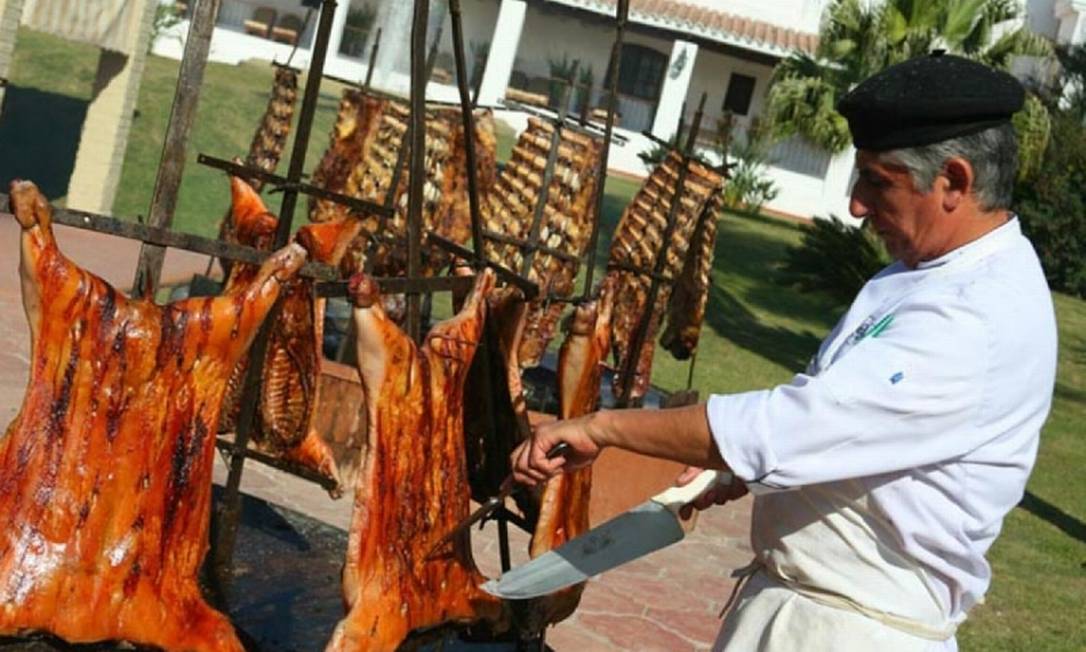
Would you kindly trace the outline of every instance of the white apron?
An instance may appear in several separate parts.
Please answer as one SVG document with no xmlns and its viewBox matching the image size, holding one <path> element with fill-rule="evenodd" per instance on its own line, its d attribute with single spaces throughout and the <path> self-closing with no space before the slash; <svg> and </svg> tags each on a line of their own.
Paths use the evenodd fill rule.
<svg viewBox="0 0 1086 652">
<path fill-rule="evenodd" d="M 730 606 L 713 652 L 766 652 L 874 650 L 878 652 L 943 652 L 957 650 L 954 634 L 959 623 L 947 620 L 948 611 L 922 568 L 903 553 L 888 522 L 868 505 L 867 491 L 858 480 L 810 485 L 788 491 L 756 495 L 751 537 L 756 559 L 741 572 L 734 603 Z M 838 337 L 812 361 L 810 372 L 815 375 L 851 350 L 861 340 L 878 329 L 910 292 L 906 292 L 881 305 L 846 337 Z M 946 270 L 938 270 L 926 280 L 940 277 Z"/>
<path fill-rule="evenodd" d="M 751 536 L 759 557 L 743 574 L 748 576 L 726 618 L 714 650 L 732 652 L 766 652 L 874 650 L 881 652 L 920 652 L 956 650 L 953 637 L 958 623 L 945 619 L 946 610 L 922 569 L 899 553 L 887 526 L 867 508 L 862 488 L 856 483 L 856 494 L 826 491 L 823 484 L 783 493 L 758 496 L 756 501 L 803 499 L 812 511 L 789 510 L 795 519 L 780 519 L 781 510 L 761 510 L 773 513 L 773 522 L 755 519 Z"/>
</svg>

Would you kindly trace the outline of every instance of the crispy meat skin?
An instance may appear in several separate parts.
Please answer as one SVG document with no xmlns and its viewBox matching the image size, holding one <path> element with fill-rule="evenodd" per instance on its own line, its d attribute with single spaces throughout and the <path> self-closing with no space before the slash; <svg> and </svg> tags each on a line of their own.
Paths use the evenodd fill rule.
<svg viewBox="0 0 1086 652">
<path fill-rule="evenodd" d="M 560 419 L 571 419 L 593 412 L 598 408 L 601 378 L 601 367 L 610 347 L 613 296 L 610 284 L 604 281 L 598 300 L 578 305 L 572 315 L 567 336 L 560 349 L 558 368 Z M 591 485 L 591 466 L 576 471 L 556 476 L 548 481 L 543 492 L 538 520 L 530 545 L 530 556 L 534 558 L 565 543 L 589 529 L 589 505 Z M 545 627 L 568 618 L 576 609 L 584 587 L 583 583 L 534 600 L 513 604 L 513 612 L 519 628 L 534 634 L 542 632 Z"/>
<path fill-rule="evenodd" d="M 647 332 L 636 366 L 630 398 L 636 400 L 644 396 L 649 386 L 655 337 L 667 310 L 671 289 L 662 283 L 654 305 L 648 306 L 649 277 L 619 268 L 614 265 L 629 265 L 642 270 L 652 271 L 662 245 L 670 208 L 677 188 L 678 176 L 683 164 L 680 154 L 672 152 L 652 173 L 622 215 L 611 246 L 608 276 L 613 279 L 616 302 L 612 343 L 616 371 L 612 383 L 617 396 L 625 382 L 622 374 L 637 326 L 646 309 L 651 311 Z M 699 218 L 707 205 L 715 205 L 723 183 L 721 175 L 695 162 L 691 162 L 676 216 L 676 223 L 662 272 L 668 278 L 678 278 L 689 252 L 689 245 Z"/>
<path fill-rule="evenodd" d="M 432 546 L 470 511 L 463 439 L 463 382 L 484 326 L 484 298 L 495 282 L 492 272 L 480 273 L 471 297 L 458 315 L 433 327 L 420 348 L 386 316 L 374 281 L 361 274 L 351 280 L 358 353 L 367 413 L 368 443 L 359 474 L 343 578 L 344 600 L 350 612 L 336 627 L 328 651 L 392 652 L 412 631 L 449 622 L 500 621 L 501 603 L 478 588 L 483 579 L 474 564 L 466 531 L 438 557 L 426 560 Z"/>
<path fill-rule="evenodd" d="M 58 251 L 50 227 L 50 208 L 32 183 L 16 181 L 11 188 L 13 211 L 21 226 L 21 275 L 32 346 L 30 377 L 23 406 L 0 445 L 0 633 L 10 635 L 33 630 L 48 631 L 72 643 L 121 639 L 171 650 L 210 651 L 243 650 L 226 618 L 206 604 L 197 586 L 197 571 L 207 548 L 214 438 L 226 379 L 278 295 L 280 284 L 304 262 L 304 250 L 293 245 L 273 255 L 248 284 L 225 296 L 184 300 L 162 307 L 145 300 L 129 300 L 100 279 L 74 265 Z"/>
<path fill-rule="evenodd" d="M 284 284 L 279 311 L 269 333 L 268 347 L 261 374 L 260 413 L 251 437 L 255 445 L 266 452 L 315 471 L 339 483 L 339 474 L 331 449 L 314 428 L 318 409 L 325 300 L 315 296 L 312 279 L 296 278 Z M 349 217 L 341 217 L 330 221 L 303 226 L 295 237 L 315 261 L 336 265 L 350 241 L 361 230 L 361 222 Z M 259 248 L 274 235 L 277 218 L 266 211 L 258 194 L 244 181 L 234 178 L 232 184 L 235 219 L 242 242 Z M 230 416 L 225 429 L 234 429 L 248 363 L 247 357 L 235 369 L 229 382 Z M 254 272 L 253 265 L 236 264 L 227 283 L 227 292 Z M 337 498 L 342 492 L 338 486 L 329 492 Z"/>
<path fill-rule="evenodd" d="M 560 250 L 580 258 L 584 253 L 591 235 L 591 221 L 597 180 L 595 174 L 602 148 L 601 141 L 567 130 L 562 130 L 556 162 L 539 233 L 541 243 L 550 248 Z M 535 209 L 540 193 L 554 127 L 541 120 L 530 117 L 528 127 L 519 137 L 509 161 L 498 178 L 495 189 L 484 203 L 484 217 L 487 228 L 501 234 L 525 240 L 529 237 Z M 548 293 L 566 297 L 572 293 L 579 263 L 559 259 L 541 250 L 533 258 L 529 278 L 539 284 L 542 294 L 530 304 L 525 331 L 518 356 L 522 367 L 533 367 L 539 364 L 548 344 L 556 333 L 562 310 L 562 304 L 551 304 L 546 301 Z M 513 270 L 520 270 L 523 260 L 521 250 L 515 245 L 487 241 L 487 256 Z"/>
<path fill-rule="evenodd" d="M 331 144 L 316 175 L 324 187 L 384 205 L 393 191 L 392 204 L 395 211 L 380 239 L 375 244 L 370 236 L 381 228 L 380 221 L 375 215 L 355 215 L 364 221 L 364 233 L 353 242 L 342 263 L 345 275 L 360 271 L 367 262 L 369 271 L 378 276 L 403 276 L 406 269 L 406 226 L 408 175 L 406 154 L 397 188 L 391 188 L 409 119 L 409 108 L 405 103 L 355 92 L 344 94 Z M 444 107 L 427 108 L 424 203 L 423 210 L 424 229 L 459 243 L 465 243 L 471 234 L 466 184 L 466 150 L 459 109 Z M 496 170 L 496 141 L 492 116 L 489 111 L 479 111 L 476 116 L 475 144 L 479 187 L 483 193 L 492 185 Z M 450 262 L 448 255 L 438 248 L 424 248 L 423 275 L 432 275 Z M 318 200 L 310 218 L 315 221 L 322 221 L 349 211 Z"/>
</svg>

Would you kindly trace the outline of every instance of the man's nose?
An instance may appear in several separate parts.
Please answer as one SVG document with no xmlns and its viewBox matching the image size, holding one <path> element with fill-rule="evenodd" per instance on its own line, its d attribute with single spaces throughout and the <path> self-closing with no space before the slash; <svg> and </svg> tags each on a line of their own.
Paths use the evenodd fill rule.
<svg viewBox="0 0 1086 652">
<path fill-rule="evenodd" d="M 849 211 L 852 216 L 859 219 L 864 219 L 868 217 L 871 211 L 866 202 L 857 193 L 854 188 L 850 195 L 849 207 Z"/>
</svg>

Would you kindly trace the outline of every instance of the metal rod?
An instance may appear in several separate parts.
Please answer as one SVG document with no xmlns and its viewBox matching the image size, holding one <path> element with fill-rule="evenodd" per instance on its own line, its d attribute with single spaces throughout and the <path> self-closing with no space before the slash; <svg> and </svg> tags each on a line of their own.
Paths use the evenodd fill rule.
<svg viewBox="0 0 1086 652">
<path fill-rule="evenodd" d="M 210 167 L 222 170 L 234 176 L 246 179 L 255 179 L 275 186 L 284 190 L 289 186 L 301 193 L 314 196 L 351 207 L 357 211 L 373 214 L 384 217 L 391 216 L 393 212 L 391 208 L 385 205 L 331 191 L 303 182 L 292 183 L 286 178 L 253 166 L 238 163 L 206 155 L 201 153 L 197 158 L 197 163 Z"/>
<path fill-rule="evenodd" d="M 609 69 L 611 74 L 608 92 L 607 116 L 605 125 L 603 149 L 600 159 L 594 208 L 595 212 L 587 251 L 586 272 L 582 298 L 587 300 L 594 292 L 593 288 L 600 224 L 602 217 L 612 135 L 617 104 L 617 86 L 621 64 L 621 53 L 626 25 L 628 18 L 629 0 L 619 0 L 616 15 L 616 32 L 611 54 Z"/>
<path fill-rule="evenodd" d="M 488 107 L 493 109 L 512 110 L 523 112 L 551 123 L 557 123 L 558 118 L 552 114 L 515 101 L 504 99 L 500 101 L 500 106 Z M 572 119 L 567 116 L 563 124 L 565 128 L 571 131 L 592 137 L 597 137 L 603 134 L 605 130 L 591 123 L 582 126 L 577 120 Z M 612 142 L 623 144 L 630 142 L 627 138 L 619 134 L 612 134 Z M 441 103 L 437 101 L 433 103 Z"/>
<path fill-rule="evenodd" d="M 477 165 L 475 147 L 475 131 L 472 101 L 469 92 L 464 49 L 460 0 L 449 0 L 449 8 L 450 12 L 457 83 L 460 99 L 466 158 L 466 171 L 473 246 L 476 261 L 480 263 L 485 255 L 480 201 L 478 196 Z"/>
<path fill-rule="evenodd" d="M 497 519 L 498 531 L 500 563 L 503 574 L 511 569 L 511 561 L 508 528 L 508 522 L 504 516 L 500 514 Z"/>
<path fill-rule="evenodd" d="M 339 484 L 333 480 L 299 464 L 275 456 L 269 455 L 256 449 L 250 448 L 246 452 L 246 458 L 254 460 L 271 467 L 287 471 L 291 474 L 312 482 L 329 491 L 339 488 Z M 230 453 L 233 451 L 233 441 L 220 437 L 216 437 L 216 447 L 220 450 Z"/>
<path fill-rule="evenodd" d="M 692 389 L 694 374 L 697 358 L 697 350 L 695 349 L 692 353 L 688 367 L 688 374 L 686 386 L 686 390 L 688 391 Z"/>
<path fill-rule="evenodd" d="M 429 11 L 429 0 L 415 0 L 411 37 L 411 104 L 409 125 L 410 145 L 410 175 L 408 181 L 407 240 L 407 276 L 417 277 L 421 268 L 421 254 L 423 195 L 425 176 L 425 138 L 426 120 L 425 93 L 427 84 L 425 55 L 426 49 L 426 33 Z M 406 333 L 417 342 L 420 337 L 420 303 L 418 295 L 407 298 Z"/>
<path fill-rule="evenodd" d="M 362 88 L 366 91 L 370 89 L 378 52 L 380 45 L 382 32 L 382 28 L 378 27 L 371 50 L 366 75 Z"/>
<path fill-rule="evenodd" d="M 623 362 L 622 390 L 616 398 L 616 406 L 621 407 L 628 407 L 638 361 L 648 335 L 649 324 L 655 316 L 655 303 L 661 284 L 657 276 L 662 274 L 676 225 L 676 219 L 681 202 L 691 162 L 696 135 L 700 128 L 707 96 L 703 92 L 681 162 L 681 167 L 671 199 L 668 218 L 660 248 L 656 256 L 646 304 L 635 329 L 627 357 Z"/>
<path fill-rule="evenodd" d="M 523 277 L 517 273 L 489 259 L 484 258 L 483 261 L 486 267 L 494 270 L 499 278 L 507 283 L 515 285 L 520 289 L 527 302 L 539 295 L 539 288 L 537 284 Z M 427 235 L 427 242 L 432 245 L 437 246 L 458 257 L 468 260 L 472 260 L 475 254 L 469 250 L 432 232 Z"/>
<path fill-rule="evenodd" d="M 258 266 L 273 253 L 248 246 L 220 241 L 191 234 L 173 231 L 163 227 L 150 226 L 136 222 L 72 209 L 53 208 L 52 218 L 54 223 L 144 242 L 156 246 L 180 249 Z M 298 275 L 324 280 L 339 279 L 339 274 L 335 269 L 325 264 L 310 262 L 301 268 Z M 0 206 L 9 200 L 7 195 L 0 193 Z"/>
<path fill-rule="evenodd" d="M 551 136 L 550 146 L 539 193 L 534 208 L 533 218 L 527 239 L 527 246 L 523 251 L 523 258 L 519 275 L 528 278 L 531 272 L 541 232 L 552 181 L 560 147 L 562 126 L 566 118 L 571 85 L 565 84 L 560 94 L 560 101 L 558 121 Z M 578 61 L 573 63 L 573 75 L 577 73 Z"/>
<path fill-rule="evenodd" d="M 458 292 L 467 292 L 473 287 L 474 277 L 470 276 L 436 276 L 419 278 L 390 277 L 386 278 L 379 277 L 375 279 L 382 294 L 418 294 L 447 291 Z M 316 296 L 326 298 L 347 296 L 347 289 L 349 281 L 342 280 L 328 281 L 316 284 Z"/>
<path fill-rule="evenodd" d="M 248 367 L 240 401 L 240 411 L 229 462 L 229 471 L 219 515 L 218 535 L 213 550 L 212 569 L 222 591 L 227 594 L 230 582 L 232 559 L 239 524 L 241 504 L 240 485 L 250 436 L 254 426 L 259 400 L 260 383 L 271 326 L 277 321 L 282 302 L 278 300 L 266 318 L 251 347 Z M 322 4 L 297 130 L 289 164 L 287 180 L 277 226 L 274 249 L 278 249 L 285 245 L 289 237 L 298 194 L 297 185 L 301 178 L 315 111 L 336 2 L 332 0 L 324 0 Z"/>
<path fill-rule="evenodd" d="M 307 7 L 301 30 L 297 35 L 290 53 L 285 64 L 288 66 L 292 63 L 293 58 L 297 51 L 301 41 L 302 36 L 306 30 L 312 17 L 313 9 L 312 7 Z"/>
<path fill-rule="evenodd" d="M 533 244 L 527 240 L 504 234 L 484 228 L 483 235 L 485 239 L 494 241 L 518 247 L 526 251 L 531 250 L 541 252 L 569 262 L 579 262 L 579 257 L 565 251 L 538 244 Z"/>
<path fill-rule="evenodd" d="M 189 136 L 197 108 L 212 35 L 222 0 L 197 0 L 194 8 L 179 70 L 170 117 L 165 136 L 147 220 L 151 226 L 169 227 L 176 209 L 178 192 L 182 179 Z M 141 247 L 133 287 L 134 296 L 152 297 L 157 288 L 166 251 L 158 246 L 145 244 Z"/>
</svg>

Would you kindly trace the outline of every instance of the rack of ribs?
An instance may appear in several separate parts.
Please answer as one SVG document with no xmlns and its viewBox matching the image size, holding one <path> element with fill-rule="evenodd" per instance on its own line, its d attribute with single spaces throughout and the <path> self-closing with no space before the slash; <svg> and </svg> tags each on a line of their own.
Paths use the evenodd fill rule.
<svg viewBox="0 0 1086 652">
<path fill-rule="evenodd" d="M 445 623 L 468 623 L 483 620 L 496 624 L 504 620 L 501 603 L 478 588 L 483 579 L 474 564 L 466 531 L 437 556 L 428 558 L 432 546 L 470 511 L 463 437 L 463 382 L 483 330 L 485 297 L 494 286 L 494 275 L 489 270 L 478 275 L 472 295 L 456 316 L 433 327 L 420 348 L 385 314 L 375 282 L 365 275 L 354 275 L 350 282 L 357 351 L 367 413 L 368 439 L 358 476 L 342 586 L 348 613 L 336 628 L 327 651 L 392 652 L 411 632 Z"/>
<path fill-rule="evenodd" d="M 383 223 L 374 215 L 359 215 L 364 221 L 364 234 L 355 240 L 344 260 L 343 271 L 348 274 L 365 268 L 378 276 L 403 276 L 406 270 L 407 178 L 408 151 L 403 151 L 410 111 L 405 103 L 386 98 L 363 95 L 356 122 L 365 128 L 354 128 L 357 157 L 353 162 L 340 190 L 343 194 L 379 203 L 391 203 L 395 214 Z M 470 213 L 468 209 L 466 170 L 466 145 L 458 107 L 432 107 L 427 109 L 427 116 L 423 221 L 424 229 L 458 243 L 465 243 L 470 236 Z M 496 173 L 496 142 L 492 115 L 487 109 L 476 113 L 475 149 L 477 156 L 477 177 L 480 189 L 491 187 Z M 442 251 L 429 249 L 424 252 L 422 275 L 431 276 L 451 261 Z M 395 173 L 398 161 L 401 165 L 400 174 Z"/>
<path fill-rule="evenodd" d="M 355 89 L 348 88 L 343 91 L 338 109 L 337 118 L 331 133 L 329 146 L 312 175 L 312 184 L 330 191 L 342 193 L 352 169 L 364 157 L 367 144 L 371 142 L 381 121 L 383 105 L 380 100 Z M 311 198 L 309 218 L 311 222 L 322 222 L 344 215 L 348 209 L 331 201 Z"/>
<path fill-rule="evenodd" d="M 71 263 L 58 249 L 51 230 L 51 209 L 32 182 L 14 181 L 9 190 L 13 212 L 22 230 L 20 267 L 24 304 L 31 332 L 30 376 L 22 407 L 0 445 L 0 636 L 44 630 L 74 644 L 117 639 L 164 649 L 216 652 L 243 650 L 228 620 L 204 601 L 197 583 L 197 572 L 207 549 L 214 440 L 226 380 L 276 299 L 282 285 L 304 263 L 305 251 L 295 244 L 273 254 L 247 283 L 220 297 L 192 298 L 160 307 L 148 300 L 130 300 L 99 278 Z"/>
<path fill-rule="evenodd" d="M 601 367 L 610 348 L 613 291 L 606 279 L 601 287 L 598 299 L 578 305 L 571 317 L 566 338 L 560 349 L 558 371 L 560 419 L 571 419 L 596 411 L 600 395 Z M 543 492 L 538 520 L 531 541 L 529 551 L 532 558 L 558 547 L 589 529 L 589 505 L 591 485 L 591 466 L 576 471 L 556 476 L 548 481 Z M 541 633 L 546 626 L 566 619 L 575 611 L 584 587 L 583 583 L 534 600 L 510 603 L 519 630 L 534 637 Z"/>
<path fill-rule="evenodd" d="M 689 254 L 686 258 L 681 272 L 672 288 L 667 311 L 667 324 L 660 338 L 660 344 L 678 360 L 688 360 L 697 348 L 709 293 L 717 230 L 717 214 L 724 198 L 721 193 L 707 203 L 700 216 L 689 244 Z"/>
<path fill-rule="evenodd" d="M 525 334 L 519 350 L 520 363 L 524 368 L 538 366 L 550 340 L 554 337 L 563 306 L 546 300 L 550 294 L 567 298 L 573 290 L 580 259 L 584 254 L 591 235 L 591 221 L 597 184 L 596 170 L 602 150 L 602 141 L 564 128 L 560 137 L 558 154 L 539 232 L 539 242 L 546 247 L 568 253 L 574 260 L 563 260 L 544 251 L 535 252 L 528 278 L 540 286 L 540 296 L 530 304 Z M 519 137 L 509 161 L 499 175 L 495 189 L 485 201 L 483 214 L 486 228 L 499 234 L 522 240 L 529 239 L 535 209 L 540 195 L 555 126 L 544 120 L 529 118 L 528 127 Z M 524 250 L 516 245 L 490 239 L 486 245 L 488 257 L 511 269 L 521 269 L 524 259 Z"/>
<path fill-rule="evenodd" d="M 613 279 L 615 295 L 612 346 L 616 368 L 612 384 L 617 396 L 625 384 L 623 373 L 636 330 L 647 310 L 649 315 L 644 345 L 639 353 L 629 399 L 636 400 L 647 392 L 650 380 L 655 337 L 668 307 L 671 291 L 670 284 L 661 283 L 654 305 L 649 305 L 650 276 L 646 272 L 652 272 L 661 249 L 672 203 L 678 201 L 674 227 L 662 271 L 665 277 L 677 280 L 691 251 L 689 246 L 699 219 L 708 206 L 714 220 L 723 183 L 723 176 L 694 161 L 688 162 L 688 172 L 681 197 L 675 198 L 679 173 L 683 165 L 683 157 L 673 151 L 653 171 L 622 215 L 612 242 L 608 264 L 608 277 Z"/>
<path fill-rule="evenodd" d="M 298 72 L 287 67 L 276 67 L 271 95 L 264 113 L 252 140 L 245 163 L 270 173 L 275 171 L 281 158 L 290 130 L 298 88 Z M 238 242 L 235 231 L 236 227 L 229 212 L 220 223 L 219 239 L 226 242 L 234 243 Z M 231 262 L 223 258 L 220 262 L 226 275 L 230 273 Z M 254 181 L 255 188 L 259 191 L 263 182 Z"/>
<path fill-rule="evenodd" d="M 338 472 L 331 449 L 315 429 L 318 408 L 325 299 L 315 296 L 313 279 L 297 278 L 284 284 L 279 312 L 269 332 L 268 346 L 261 374 L 260 404 L 259 415 L 252 433 L 253 444 L 266 453 L 311 470 L 337 484 L 330 492 L 335 497 L 341 495 Z M 299 229 L 295 239 L 308 251 L 311 260 L 336 266 L 350 242 L 360 231 L 362 223 L 350 217 L 341 217 L 331 221 L 306 225 Z M 260 248 L 273 238 L 278 219 L 266 211 L 258 194 L 244 181 L 232 177 L 233 210 L 242 243 Z M 229 383 L 229 419 L 221 426 L 224 433 L 234 429 L 248 364 L 247 356 L 236 366 Z M 255 270 L 253 265 L 235 264 L 226 284 L 226 293 L 240 283 L 245 283 Z"/>
</svg>

